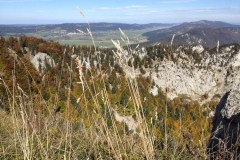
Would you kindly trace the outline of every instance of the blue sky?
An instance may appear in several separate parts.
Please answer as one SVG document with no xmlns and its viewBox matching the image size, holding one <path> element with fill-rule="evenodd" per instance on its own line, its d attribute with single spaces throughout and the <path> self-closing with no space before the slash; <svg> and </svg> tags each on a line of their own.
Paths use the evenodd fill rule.
<svg viewBox="0 0 240 160">
<path fill-rule="evenodd" d="M 240 24 L 240 0 L 0 0 L 0 24 L 44 24 L 67 23 L 96 22 L 112 22 L 135 23 L 177 23 L 189 21 L 196 21 L 205 19 L 208 20 L 218 20 L 238 24 Z M 79 7 L 85 16 L 83 18 L 79 12 Z"/>
</svg>

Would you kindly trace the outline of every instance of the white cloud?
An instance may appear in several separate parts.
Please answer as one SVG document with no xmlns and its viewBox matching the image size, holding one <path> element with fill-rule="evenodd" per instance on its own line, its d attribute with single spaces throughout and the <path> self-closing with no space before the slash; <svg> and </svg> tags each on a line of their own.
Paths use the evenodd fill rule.
<svg viewBox="0 0 240 160">
<path fill-rule="evenodd" d="M 150 8 L 146 7 L 138 10 L 125 10 L 124 12 L 118 13 L 120 12 L 116 12 L 109 14 L 104 14 L 106 21 L 109 20 L 114 20 L 114 16 L 119 18 L 116 20 L 120 20 L 126 22 L 146 23 L 149 22 L 164 22 L 177 23 L 187 21 L 195 21 L 204 19 L 211 20 L 217 20 L 224 21 L 232 23 L 235 23 L 240 20 L 239 18 L 240 16 L 240 10 L 238 6 L 234 7 L 216 8 L 207 7 L 197 8 L 194 9 L 190 8 L 167 8 L 163 9 L 159 8 Z"/>
<path fill-rule="evenodd" d="M 127 10 L 125 9 L 129 10 L 138 9 L 145 8 L 145 6 L 137 5 L 129 5 L 129 6 L 115 7 L 100 7 L 96 9 L 99 10 Z"/>
<path fill-rule="evenodd" d="M 144 8 L 146 6 L 136 5 L 129 5 L 131 6 L 126 6 L 122 8 L 124 9 L 135 9 Z"/>
<path fill-rule="evenodd" d="M 197 1 L 198 0 L 162 0 L 164 1 L 159 2 L 163 4 L 167 4 L 180 3 L 189 3 Z"/>
</svg>

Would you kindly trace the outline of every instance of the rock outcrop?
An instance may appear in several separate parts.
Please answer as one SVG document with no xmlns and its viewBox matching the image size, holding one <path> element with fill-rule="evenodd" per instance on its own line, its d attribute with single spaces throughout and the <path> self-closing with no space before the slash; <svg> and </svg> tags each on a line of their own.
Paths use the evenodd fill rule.
<svg viewBox="0 0 240 160">
<path fill-rule="evenodd" d="M 186 49 L 182 46 L 181 46 L 173 52 L 173 56 L 169 59 L 165 58 L 161 61 L 157 60 L 153 62 L 153 68 L 145 68 L 146 74 L 143 76 L 151 78 L 155 85 L 155 86 L 153 84 L 152 88 L 156 86 L 163 91 L 168 90 L 168 98 L 173 99 L 181 95 L 185 95 L 195 100 L 202 101 L 206 101 L 210 100 L 218 95 L 222 96 L 227 91 L 228 91 L 235 86 L 240 82 L 240 74 L 239 70 L 240 66 L 240 47 L 236 45 L 232 45 L 228 46 L 223 46 L 210 51 L 206 49 L 206 50 L 201 46 L 196 46 L 192 48 L 193 53 L 187 54 L 184 50 Z M 151 89 L 148 91 L 155 96 L 158 94 Z"/>
<path fill-rule="evenodd" d="M 53 58 L 48 55 L 49 54 L 38 52 L 40 53 L 38 53 L 34 56 L 31 58 L 31 62 L 40 74 L 43 74 L 47 69 L 47 67 L 51 67 L 51 68 L 55 66 L 55 63 Z"/>
<path fill-rule="evenodd" d="M 213 120 L 213 124 L 212 133 L 209 142 L 207 151 L 210 157 L 210 159 L 238 159 L 240 156 L 240 102 L 240 84 L 233 89 L 226 93 L 222 98 L 216 109 L 216 112 Z"/>
<path fill-rule="evenodd" d="M 133 133 L 136 133 L 136 130 L 139 125 L 139 123 L 135 121 L 133 117 L 131 116 L 122 116 L 115 110 L 113 110 L 113 114 L 115 118 L 116 121 L 125 123 L 128 128 L 129 131 L 133 131 Z"/>
</svg>

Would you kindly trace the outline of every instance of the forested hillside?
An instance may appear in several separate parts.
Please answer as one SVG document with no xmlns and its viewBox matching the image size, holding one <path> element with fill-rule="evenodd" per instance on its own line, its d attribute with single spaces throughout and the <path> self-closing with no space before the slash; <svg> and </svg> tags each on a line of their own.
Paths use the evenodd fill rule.
<svg viewBox="0 0 240 160">
<path fill-rule="evenodd" d="M 181 84 L 175 77 L 175 72 L 168 76 L 162 68 L 168 69 L 168 65 L 175 66 L 182 71 L 187 70 L 185 79 L 192 70 L 210 67 L 209 63 L 201 66 L 209 58 L 211 63 L 215 63 L 212 59 L 216 53 L 216 49 L 202 51 L 196 50 L 196 46 L 151 46 L 143 48 L 123 48 L 115 41 L 116 49 L 100 49 L 93 46 L 89 47 L 83 46 L 63 46 L 56 42 L 24 36 L 19 38 L 0 38 L 0 45 L 0 98 L 1 105 L 0 136 L 3 140 L 1 151 L 4 158 L 37 157 L 58 159 L 66 156 L 70 158 L 84 159 L 107 158 L 113 157 L 118 158 L 130 157 L 137 159 L 191 158 L 206 158 L 205 151 L 210 134 L 211 116 L 223 92 L 214 95 L 205 93 L 205 90 L 198 92 L 199 96 L 188 94 L 181 90 L 175 90 L 167 85 L 160 86 L 162 80 L 171 81 L 160 77 L 173 77 L 172 83 Z M 239 52 L 239 45 L 232 45 L 231 49 L 233 58 Z M 224 50 L 227 46 L 221 46 L 219 50 Z M 217 66 L 219 61 L 215 61 Z"/>
</svg>

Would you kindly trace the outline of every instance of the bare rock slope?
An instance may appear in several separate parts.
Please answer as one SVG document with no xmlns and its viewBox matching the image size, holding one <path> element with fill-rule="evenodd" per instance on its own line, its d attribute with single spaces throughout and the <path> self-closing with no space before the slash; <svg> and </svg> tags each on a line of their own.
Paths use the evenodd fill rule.
<svg viewBox="0 0 240 160">
<path fill-rule="evenodd" d="M 238 45 L 229 45 L 227 46 L 223 46 L 219 48 L 215 48 L 214 51 L 204 50 L 203 46 L 196 46 L 192 48 L 192 52 L 190 57 L 184 50 L 184 47 L 180 46 L 173 54 L 172 59 L 165 58 L 161 61 L 154 61 L 154 68 L 147 68 L 146 71 L 145 77 L 150 77 L 154 83 L 151 89 L 148 91 L 154 95 L 157 95 L 156 91 L 156 87 L 164 91 L 168 90 L 167 96 L 172 99 L 181 95 L 185 95 L 195 100 L 200 100 L 204 97 L 205 100 L 209 100 L 217 96 L 220 98 L 227 91 L 239 84 L 240 80 L 240 49 Z"/>
</svg>

